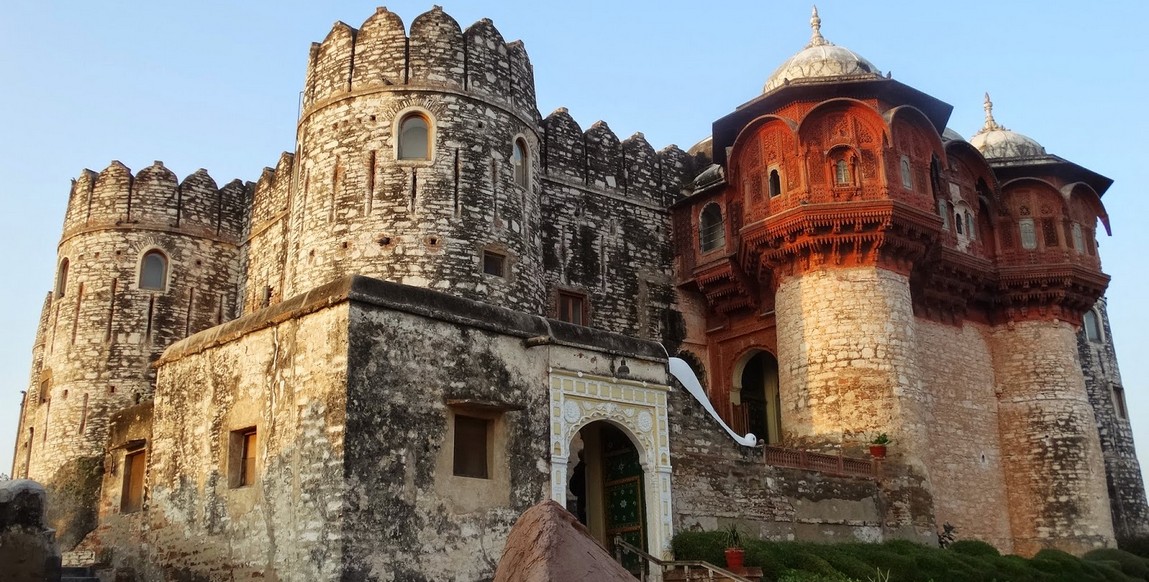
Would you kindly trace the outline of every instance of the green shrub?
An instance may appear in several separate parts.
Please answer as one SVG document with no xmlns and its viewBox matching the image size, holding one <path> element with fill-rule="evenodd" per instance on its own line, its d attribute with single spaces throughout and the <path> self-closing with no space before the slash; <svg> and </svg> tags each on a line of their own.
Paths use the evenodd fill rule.
<svg viewBox="0 0 1149 582">
<path fill-rule="evenodd" d="M 1123 573 L 1131 577 L 1149 580 L 1149 560 L 1124 550 L 1111 548 L 1093 550 L 1085 554 L 1083 558 L 1088 561 L 1113 563 Z"/>
<path fill-rule="evenodd" d="M 724 551 L 725 547 L 721 532 L 696 532 L 689 531 L 677 533 L 672 540 L 672 549 L 678 560 L 703 560 L 721 566 L 725 564 Z"/>
<path fill-rule="evenodd" d="M 1117 548 L 1143 558 L 1149 558 L 1149 537 L 1137 537 L 1133 538 L 1118 538 L 1117 543 Z"/>
<path fill-rule="evenodd" d="M 983 541 L 977 540 L 961 540 L 953 543 L 947 549 L 953 552 L 970 556 L 980 557 L 983 556 L 1000 556 L 1000 552 L 992 545 Z"/>
</svg>

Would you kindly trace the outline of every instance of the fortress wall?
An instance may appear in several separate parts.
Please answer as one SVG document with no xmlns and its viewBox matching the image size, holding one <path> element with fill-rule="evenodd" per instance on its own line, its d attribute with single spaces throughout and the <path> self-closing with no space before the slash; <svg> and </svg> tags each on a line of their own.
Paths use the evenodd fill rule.
<svg viewBox="0 0 1149 582">
<path fill-rule="evenodd" d="M 1098 340 L 1090 340 L 1083 329 L 1077 333 L 1077 341 L 1087 393 L 1099 431 L 1099 438 L 1105 465 L 1108 491 L 1115 535 L 1118 540 L 1149 536 L 1149 511 L 1139 463 L 1137 457 L 1124 394 L 1124 390 L 1107 315 L 1106 301 L 1103 297 L 1096 306 L 1102 333 Z"/>
<path fill-rule="evenodd" d="M 915 322 L 915 354 L 932 419 L 929 428 L 930 453 L 927 458 L 930 477 L 934 485 L 934 510 L 938 524 L 950 523 L 956 526 L 959 538 L 983 540 L 997 546 L 1004 554 L 1013 551 L 1008 513 L 1001 510 L 1007 501 L 1002 464 L 1002 444 L 999 438 L 998 406 L 992 357 L 986 335 L 990 332 L 986 326 L 968 321 L 959 327 L 918 318 Z M 901 443 L 895 442 L 892 447 L 901 447 Z"/>
<path fill-rule="evenodd" d="M 1078 356 L 1075 329 L 1069 323 L 1057 321 L 1020 321 L 996 328 L 990 335 L 1000 402 L 999 423 L 1003 448 L 1002 462 L 1005 476 L 1015 552 L 1029 556 L 1043 548 L 1052 547 L 1079 554 L 1094 548 L 1113 545 L 1114 535 L 1106 487 L 1098 477 L 1105 469 L 1093 408 L 1089 402 Z"/>
<path fill-rule="evenodd" d="M 287 581 L 338 580 L 342 565 L 343 511 L 347 502 L 342 470 L 347 392 L 348 306 L 344 303 L 247 332 L 221 344 L 210 344 L 218 329 L 192 338 L 161 362 L 155 399 L 147 485 L 147 515 L 142 527 L 149 545 L 117 544 L 117 566 L 131 566 L 144 579 L 158 579 L 171 572 L 198 579 L 263 576 Z M 228 482 L 237 445 L 230 442 L 232 432 L 255 426 L 257 432 L 255 485 L 240 487 Z M 132 515 L 113 520 L 102 536 L 104 543 L 114 543 L 117 535 L 131 540 Z"/>
<path fill-rule="evenodd" d="M 932 508 L 922 501 L 921 481 L 915 476 L 887 472 L 881 481 L 865 478 L 836 476 L 818 472 L 769 466 L 763 462 L 760 450 L 742 447 L 733 442 L 692 397 L 676 384 L 668 395 L 668 413 L 673 471 L 672 475 L 674 524 L 675 531 L 717 530 L 736 523 L 748 533 L 762 539 L 831 542 L 878 542 L 890 539 L 907 539 L 928 543 L 934 539 L 932 531 L 919 527 L 918 522 L 929 521 Z M 902 509 L 889 511 L 893 505 Z"/>
<path fill-rule="evenodd" d="M 433 319 L 359 302 L 352 307 L 345 473 L 348 489 L 359 492 L 349 507 L 343 530 L 346 579 L 374 579 L 481 580 L 492 576 L 512 525 L 521 513 L 548 496 L 550 481 L 548 466 L 550 415 L 546 387 L 551 348 L 524 348 L 523 338 L 491 329 L 506 323 L 491 307 L 473 315 L 485 322 L 482 329 L 436 318 L 462 302 L 442 298 L 446 303 Z M 480 480 L 454 476 L 452 468 L 452 414 L 468 410 L 450 406 L 451 402 L 494 403 L 490 446 L 490 479 Z M 604 364 L 611 359 L 604 354 L 579 350 L 577 355 L 583 366 L 588 355 Z M 513 314 L 536 326 L 543 322 L 522 314 Z M 411 305 L 421 305 L 420 293 Z M 511 406 L 500 410 L 498 402 Z"/>
<path fill-rule="evenodd" d="M 585 294 L 588 300 L 587 316 L 591 326 L 640 338 L 662 340 L 673 351 L 686 333 L 682 317 L 673 308 L 676 299 L 671 275 L 671 246 L 669 240 L 669 214 L 660 207 L 640 204 L 612 192 L 558 182 L 548 182 L 543 203 L 542 252 L 546 283 L 549 290 L 547 313 L 558 314 L 559 290 Z"/>
<path fill-rule="evenodd" d="M 288 211 L 291 201 L 294 166 L 294 155 L 284 152 L 275 168 L 265 168 L 253 190 L 253 204 L 246 242 L 243 248 L 244 270 L 241 286 L 242 313 L 247 314 L 282 299 L 286 272 Z"/>
</svg>

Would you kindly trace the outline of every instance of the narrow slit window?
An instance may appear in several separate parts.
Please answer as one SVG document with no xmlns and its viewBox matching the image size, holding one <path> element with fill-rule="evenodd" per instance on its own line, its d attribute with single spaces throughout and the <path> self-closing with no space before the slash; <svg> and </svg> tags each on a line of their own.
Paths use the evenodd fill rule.
<svg viewBox="0 0 1149 582">
<path fill-rule="evenodd" d="M 769 193 L 770 197 L 775 197 L 781 194 L 781 190 L 780 175 L 777 169 L 770 170 L 769 179 Z"/>
<path fill-rule="evenodd" d="M 58 272 L 56 292 L 56 297 L 61 298 L 66 295 L 69 264 L 69 260 L 66 258 L 61 261 Z"/>
<path fill-rule="evenodd" d="M 430 152 L 429 125 L 426 117 L 420 114 L 410 114 L 402 119 L 400 124 L 399 145 L 399 160 L 430 160 Z"/>
<path fill-rule="evenodd" d="M 913 190 L 913 181 L 911 165 L 908 157 L 903 156 L 901 159 L 901 178 L 903 186 L 908 190 Z"/>
<path fill-rule="evenodd" d="M 1083 320 L 1083 326 L 1085 330 L 1087 340 L 1091 342 L 1102 342 L 1102 334 L 1099 319 L 1095 311 L 1090 310 L 1084 313 Z"/>
<path fill-rule="evenodd" d="M 146 253 L 141 260 L 139 282 L 139 288 L 142 289 L 163 291 L 166 288 L 168 261 L 166 256 L 161 251 L 154 250 Z"/>
<path fill-rule="evenodd" d="M 514 182 L 520 187 L 525 188 L 529 188 L 529 170 L 530 164 L 529 155 L 529 151 L 524 140 L 520 138 L 514 141 L 512 153 L 512 159 Z"/>
</svg>

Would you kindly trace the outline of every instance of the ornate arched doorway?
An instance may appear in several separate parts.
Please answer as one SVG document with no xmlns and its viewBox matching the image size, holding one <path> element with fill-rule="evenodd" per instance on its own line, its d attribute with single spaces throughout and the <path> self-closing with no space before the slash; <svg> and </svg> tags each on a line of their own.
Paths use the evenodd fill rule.
<svg viewBox="0 0 1149 582">
<path fill-rule="evenodd" d="M 671 522 L 671 474 L 666 399 L 668 386 L 553 369 L 551 373 L 551 487 L 551 498 L 578 514 L 579 504 L 567 504 L 568 495 L 578 493 L 571 490 L 571 483 L 580 460 L 578 454 L 581 446 L 586 503 L 584 508 L 588 529 L 606 545 L 617 535 L 659 557 L 668 558 L 670 554 Z"/>
<path fill-rule="evenodd" d="M 596 421 L 581 427 L 572 443 L 572 450 L 581 445 L 568 469 L 568 507 L 603 545 L 609 548 L 613 539 L 618 537 L 642 549 L 647 549 L 645 481 L 640 456 L 635 443 L 626 432 L 608 421 Z"/>
<path fill-rule="evenodd" d="M 762 441 L 771 444 L 780 442 L 782 437 L 778 363 L 775 357 L 767 351 L 755 349 L 747 352 L 739 359 L 733 370 L 733 378 L 732 403 L 736 405 L 734 422 L 737 426 L 736 430 L 752 433 Z"/>
</svg>

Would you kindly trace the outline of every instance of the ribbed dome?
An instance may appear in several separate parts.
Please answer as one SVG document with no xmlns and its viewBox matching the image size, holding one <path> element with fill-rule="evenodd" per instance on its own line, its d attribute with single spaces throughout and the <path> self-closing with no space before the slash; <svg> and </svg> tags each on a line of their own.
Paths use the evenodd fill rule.
<svg viewBox="0 0 1149 582">
<path fill-rule="evenodd" d="M 1046 155 L 1044 147 L 1034 140 L 1022 134 L 1012 131 L 997 123 L 992 114 L 992 103 L 987 92 L 984 105 L 986 115 L 985 124 L 970 140 L 970 144 L 980 151 L 986 159 L 995 159 L 1033 157 L 1038 157 Z"/>
<path fill-rule="evenodd" d="M 832 44 L 823 37 L 820 32 L 821 21 L 815 6 L 810 20 L 812 31 L 811 39 L 804 49 L 787 60 L 769 77 L 764 86 L 763 92 L 768 93 L 790 82 L 826 80 L 848 77 L 877 78 L 882 74 L 872 63 L 849 49 Z"/>
</svg>

